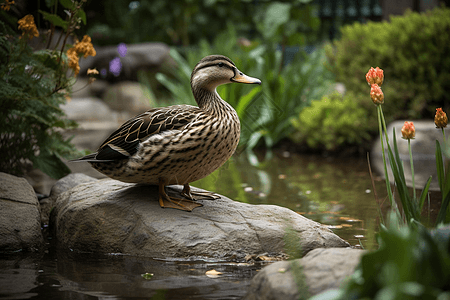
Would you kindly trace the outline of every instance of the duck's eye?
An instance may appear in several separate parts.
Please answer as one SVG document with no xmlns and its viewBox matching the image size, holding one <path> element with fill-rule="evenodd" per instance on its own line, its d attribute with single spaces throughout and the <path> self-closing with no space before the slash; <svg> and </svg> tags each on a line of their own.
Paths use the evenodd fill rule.
<svg viewBox="0 0 450 300">
<path fill-rule="evenodd" d="M 218 65 L 219 67 L 223 67 L 224 65 L 224 63 L 223 62 L 219 62 Z"/>
</svg>

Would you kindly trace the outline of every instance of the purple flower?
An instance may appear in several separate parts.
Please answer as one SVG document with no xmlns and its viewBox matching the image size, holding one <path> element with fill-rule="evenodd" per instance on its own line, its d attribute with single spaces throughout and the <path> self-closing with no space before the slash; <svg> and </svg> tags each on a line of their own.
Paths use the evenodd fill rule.
<svg viewBox="0 0 450 300">
<path fill-rule="evenodd" d="M 125 43 L 120 43 L 117 48 L 117 50 L 119 54 L 120 57 L 125 57 L 127 53 L 127 47 Z"/>
<path fill-rule="evenodd" d="M 109 70 L 113 75 L 117 77 L 120 73 L 122 68 L 122 64 L 119 57 L 117 57 L 110 61 L 109 66 Z"/>
</svg>

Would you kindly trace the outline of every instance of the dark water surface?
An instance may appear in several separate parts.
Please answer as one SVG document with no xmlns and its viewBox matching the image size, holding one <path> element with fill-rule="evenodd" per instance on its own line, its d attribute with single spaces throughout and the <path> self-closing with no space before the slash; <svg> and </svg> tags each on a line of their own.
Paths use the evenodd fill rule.
<svg viewBox="0 0 450 300">
<path fill-rule="evenodd" d="M 243 297 L 252 277 L 264 266 L 264 262 L 248 263 L 197 260 L 194 258 L 190 261 L 162 260 L 121 255 L 101 255 L 66 253 L 57 252 L 49 239 L 49 250 L 39 255 L 20 254 L 12 256 L 3 255 L 0 261 L 0 299 L 239 299 Z M 362 246 L 368 248 L 373 246 L 373 238 L 378 216 L 378 205 L 375 199 L 365 158 L 327 158 L 322 156 L 306 155 L 299 156 L 284 152 L 278 152 L 274 157 L 257 168 L 250 165 L 244 154 L 236 155 L 221 168 L 206 178 L 192 185 L 219 193 L 235 200 L 255 204 L 272 204 L 287 207 L 307 217 L 330 226 L 334 232 L 356 247 Z M 382 200 L 386 195 L 384 181 L 376 180 L 378 197 Z M 205 273 L 211 269 L 223 273 L 217 278 L 210 278 Z M 147 273 L 153 274 L 152 279 L 144 279 L 141 275 Z"/>
</svg>

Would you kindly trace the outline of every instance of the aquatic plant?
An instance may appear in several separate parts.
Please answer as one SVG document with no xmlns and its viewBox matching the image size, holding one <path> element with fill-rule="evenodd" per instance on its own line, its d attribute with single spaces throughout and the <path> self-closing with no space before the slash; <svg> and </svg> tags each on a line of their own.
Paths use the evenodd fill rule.
<svg viewBox="0 0 450 300">
<path fill-rule="evenodd" d="M 423 188 L 420 196 L 416 198 L 416 189 L 414 179 L 414 170 L 411 146 L 411 140 L 415 135 L 415 128 L 413 122 L 406 121 L 401 131 L 403 138 L 408 141 L 409 157 L 411 168 L 413 187 L 413 196 L 409 194 L 404 174 L 403 163 L 400 158 L 397 145 L 395 127 L 393 131 L 393 147 L 389 142 L 382 106 L 384 102 L 384 95 L 380 87 L 383 82 L 384 77 L 383 70 L 377 67 L 376 69 L 371 68 L 366 75 L 366 81 L 371 87 L 370 96 L 377 109 L 379 131 L 381 144 L 386 184 L 388 195 L 392 209 L 398 214 L 403 216 L 403 220 L 408 224 L 415 222 L 421 222 L 421 214 L 431 181 L 431 175 Z M 435 224 L 450 222 L 449 201 L 450 203 L 450 177 L 445 170 L 440 143 L 436 140 L 436 160 L 438 175 L 439 186 L 442 194 L 442 204 Z M 391 169 L 394 177 L 394 181 L 399 195 L 402 206 L 402 211 L 401 213 L 396 203 L 392 192 L 387 169 L 387 165 L 385 151 L 386 144 Z M 435 121 L 437 128 L 441 128 L 445 139 L 445 134 L 443 129 L 446 125 L 446 114 L 439 108 L 435 117 Z"/>
</svg>

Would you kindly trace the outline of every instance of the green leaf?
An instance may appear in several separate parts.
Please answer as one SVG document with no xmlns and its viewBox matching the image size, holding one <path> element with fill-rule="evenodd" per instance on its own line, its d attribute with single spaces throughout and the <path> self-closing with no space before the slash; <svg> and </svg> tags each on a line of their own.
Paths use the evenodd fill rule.
<svg viewBox="0 0 450 300">
<path fill-rule="evenodd" d="M 65 30 L 67 30 L 68 22 L 61 19 L 60 17 L 55 14 L 51 14 L 47 12 L 40 10 L 38 11 L 43 15 L 44 19 L 49 21 L 50 22 L 55 26 L 61 27 Z"/>
<path fill-rule="evenodd" d="M 450 201 L 450 193 L 447 193 L 447 194 L 443 200 L 438 215 L 436 222 L 436 226 L 437 225 L 441 223 L 445 223 L 448 213 L 448 208 Z"/>
<path fill-rule="evenodd" d="M 290 11 L 292 4 L 275 2 L 270 4 L 266 9 L 264 18 L 263 22 L 264 28 L 263 35 L 270 39 L 277 31 L 280 25 L 282 25 L 289 21 Z"/>
<path fill-rule="evenodd" d="M 444 178 L 445 180 L 444 173 L 444 166 L 442 158 L 442 153 L 439 141 L 437 139 L 436 142 L 436 155 L 435 153 L 436 161 L 437 175 L 438 177 L 439 187 L 442 194 L 444 191 Z"/>
<path fill-rule="evenodd" d="M 63 7 L 67 9 L 71 9 L 75 8 L 75 3 L 71 0 L 59 0 L 59 2 Z"/>
<path fill-rule="evenodd" d="M 252 101 L 259 92 L 261 91 L 261 87 L 259 86 L 255 88 L 254 88 L 247 94 L 241 97 L 238 104 L 236 108 L 236 113 L 237 111 L 238 116 L 242 116 L 244 114 L 247 107 Z"/>
<path fill-rule="evenodd" d="M 81 19 L 84 25 L 86 25 L 86 12 L 85 14 L 84 10 L 80 9 L 79 8 L 77 16 Z"/>
<path fill-rule="evenodd" d="M 419 201 L 419 208 L 421 212 L 422 210 L 423 206 L 431 183 L 432 177 L 433 176 L 430 176 L 425 185 L 420 196 Z"/>
<path fill-rule="evenodd" d="M 147 280 L 152 279 L 152 277 L 155 275 L 151 273 L 145 273 L 140 275 L 142 276 L 142 277 Z"/>
<path fill-rule="evenodd" d="M 58 1 L 56 0 L 46 0 L 45 3 L 46 1 L 46 5 L 49 9 L 50 8 Z"/>
</svg>

